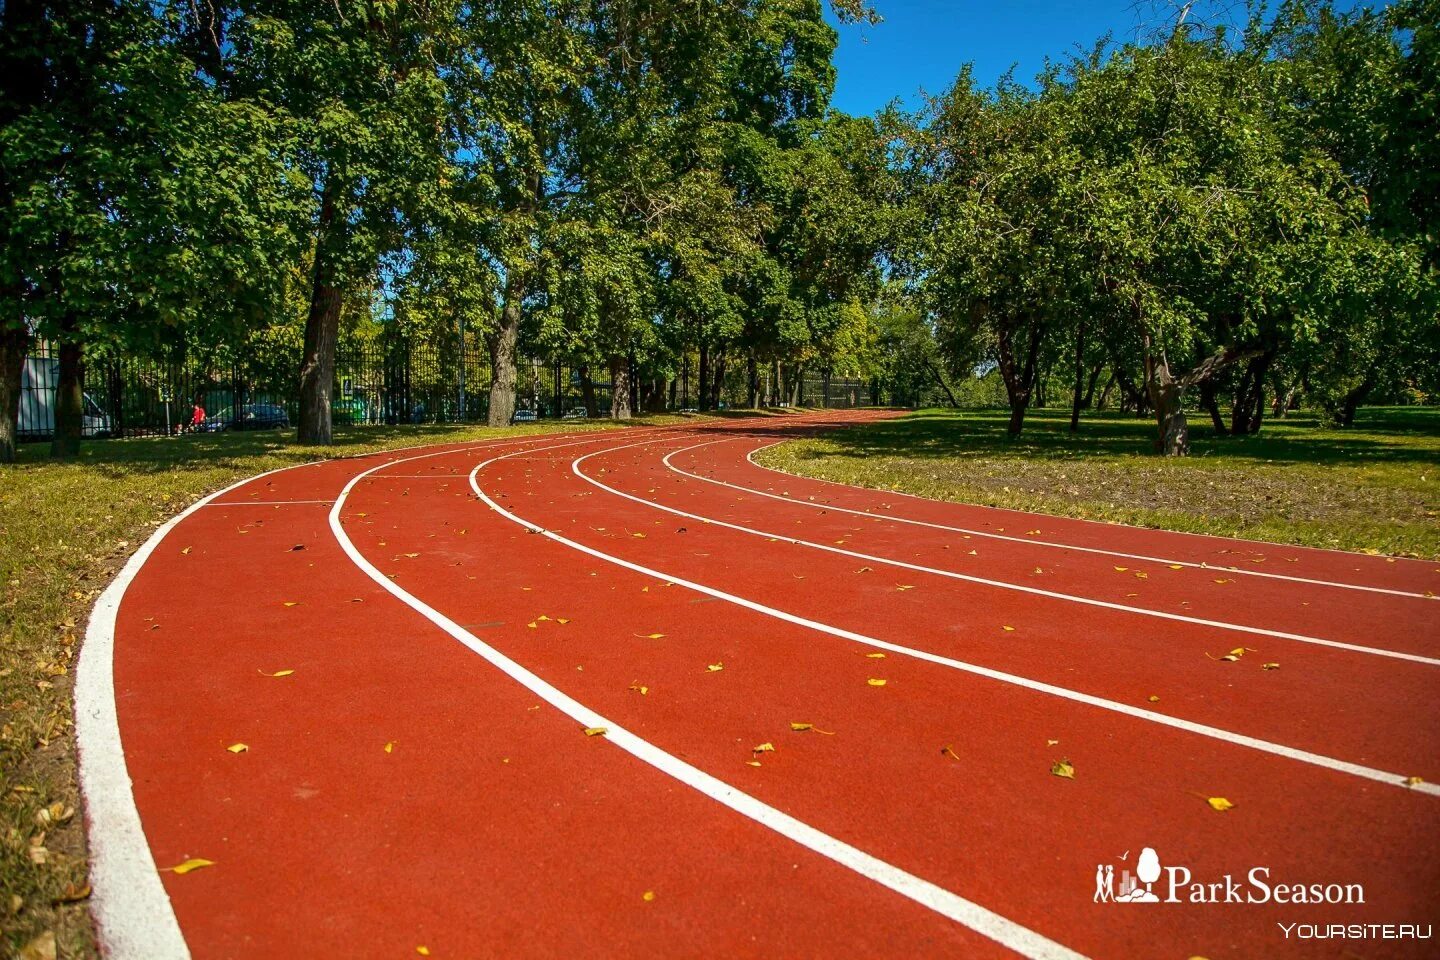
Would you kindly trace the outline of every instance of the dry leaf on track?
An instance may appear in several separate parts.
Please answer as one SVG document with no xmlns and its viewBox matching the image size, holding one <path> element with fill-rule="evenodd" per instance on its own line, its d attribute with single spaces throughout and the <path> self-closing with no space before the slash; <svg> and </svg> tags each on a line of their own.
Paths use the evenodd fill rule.
<svg viewBox="0 0 1440 960">
<path fill-rule="evenodd" d="M 1053 764 L 1050 770 L 1051 774 L 1057 777 L 1074 780 L 1075 776 L 1075 771 L 1073 766 L 1066 758 Z"/>
<path fill-rule="evenodd" d="M 193 858 L 185 861 L 172 867 L 166 868 L 160 868 L 165 872 L 172 872 L 178 875 L 183 875 L 196 870 L 215 865 L 215 862 L 200 858 Z"/>
</svg>

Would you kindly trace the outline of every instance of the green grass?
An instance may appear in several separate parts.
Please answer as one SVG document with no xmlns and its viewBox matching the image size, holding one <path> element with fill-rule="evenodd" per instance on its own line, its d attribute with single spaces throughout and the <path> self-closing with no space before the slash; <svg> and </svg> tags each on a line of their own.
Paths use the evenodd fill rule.
<svg viewBox="0 0 1440 960">
<path fill-rule="evenodd" d="M 276 432 L 228 433 L 88 443 L 76 461 L 60 464 L 48 458 L 48 445 L 24 445 L 18 464 L 0 467 L 0 932 L 0 954 L 10 956 L 37 937 L 53 931 L 62 957 L 89 957 L 97 953 L 84 897 L 64 902 L 86 891 L 85 841 L 74 761 L 71 672 L 90 607 L 128 556 L 166 519 L 205 494 L 262 471 L 322 459 L 419 444 L 613 428 L 611 421 L 564 421 L 497 430 L 467 426 L 359 427 L 340 429 L 331 448 L 301 447 Z M 686 421 L 694 418 L 666 417 L 631 420 L 636 426 Z M 42 823 L 52 804 L 57 817 Z"/>
<path fill-rule="evenodd" d="M 1068 432 L 1068 411 L 1032 411 L 1019 438 L 1008 437 L 1006 411 L 931 410 L 775 447 L 756 457 L 764 465 L 809 476 L 946 500 L 1175 530 L 1436 559 L 1440 552 L 1440 408 L 1403 407 L 1363 409 L 1354 428 L 1328 430 L 1306 413 L 1266 422 L 1258 436 L 1216 438 L 1205 423 L 1192 422 L 1192 456 L 1166 459 L 1151 454 L 1154 423 L 1116 414 L 1092 414 L 1083 419 L 1078 436 Z"/>
</svg>

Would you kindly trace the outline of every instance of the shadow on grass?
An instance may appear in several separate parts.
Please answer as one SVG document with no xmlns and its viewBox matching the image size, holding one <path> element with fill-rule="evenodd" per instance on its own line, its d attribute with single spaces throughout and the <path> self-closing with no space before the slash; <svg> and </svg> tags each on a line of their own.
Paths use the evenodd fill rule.
<svg viewBox="0 0 1440 960">
<path fill-rule="evenodd" d="M 1049 460 L 1122 458 L 1153 455 L 1154 422 L 1116 413 L 1093 413 L 1082 419 L 1079 434 L 1070 434 L 1068 411 L 1036 410 L 1028 416 L 1020 437 L 1009 436 L 1007 410 L 923 410 L 903 419 L 879 421 L 828 433 L 825 439 L 837 449 L 830 454 L 944 459 L 961 455 Z M 1440 463 L 1440 408 L 1405 407 L 1362 409 L 1353 428 L 1341 429 L 1323 428 L 1313 414 L 1293 414 L 1282 421 L 1268 421 L 1257 436 L 1215 436 L 1207 423 L 1192 421 L 1191 456 L 1287 463 L 1342 464 L 1358 461 Z"/>
</svg>

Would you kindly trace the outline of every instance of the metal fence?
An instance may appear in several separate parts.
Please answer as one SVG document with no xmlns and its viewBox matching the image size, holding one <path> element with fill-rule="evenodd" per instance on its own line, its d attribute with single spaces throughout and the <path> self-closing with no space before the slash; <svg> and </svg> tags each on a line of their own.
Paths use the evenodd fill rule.
<svg viewBox="0 0 1440 960">
<path fill-rule="evenodd" d="M 87 437 L 126 437 L 290 426 L 298 416 L 298 350 L 255 349 L 245 355 L 180 353 L 168 358 L 125 356 L 88 358 L 83 371 L 84 433 Z M 489 356 L 480 343 L 441 344 L 388 334 L 374 340 L 339 345 L 331 411 L 336 424 L 385 424 L 482 421 L 488 416 Z M 556 417 L 583 407 L 581 370 L 561 362 L 528 357 L 517 362 L 517 408 L 535 411 L 540 417 Z M 59 354 L 44 342 L 33 345 L 23 368 L 18 427 L 22 440 L 48 439 L 53 432 Z M 798 400 L 801 406 L 850 407 L 877 405 L 892 401 L 878 382 L 808 373 L 802 380 Z M 721 396 L 727 407 L 742 407 L 746 401 L 744 384 L 728 379 Z M 592 384 L 599 415 L 606 416 L 610 407 L 610 383 L 597 380 Z M 672 403 L 661 400 L 665 407 L 684 407 L 684 399 L 677 395 Z"/>
</svg>

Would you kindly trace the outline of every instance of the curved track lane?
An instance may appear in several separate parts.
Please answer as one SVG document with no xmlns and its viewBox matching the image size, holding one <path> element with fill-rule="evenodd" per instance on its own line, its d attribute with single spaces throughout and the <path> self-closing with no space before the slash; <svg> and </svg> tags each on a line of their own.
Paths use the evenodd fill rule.
<svg viewBox="0 0 1440 960">
<path fill-rule="evenodd" d="M 258 479 L 189 514 L 160 543 L 119 604 L 114 675 L 121 736 L 148 845 L 161 867 L 198 855 L 217 865 L 163 881 L 194 956 L 411 955 L 423 944 L 432 956 L 677 955 L 804 956 L 1343 956 L 1344 943 L 1285 941 L 1275 922 L 1428 922 L 1436 911 L 1438 797 L 1384 778 L 1436 772 L 1437 732 L 1429 714 L 1440 666 L 1265 635 L 1236 663 L 1207 659 L 1237 644 L 1234 633 L 831 554 L 792 538 L 938 570 L 981 570 L 987 579 L 1027 583 L 1026 566 L 1086 597 L 1113 597 L 1120 559 L 1065 548 L 1070 543 L 1198 564 L 1239 546 L 1226 542 L 933 504 L 762 472 L 744 453 L 809 426 L 797 421 L 540 439 L 327 463 Z M 1241 576 L 1217 599 L 1198 587 L 1214 571 L 1145 564 L 1117 605 L 1171 610 L 1149 590 L 1193 592 L 1193 615 L 1427 657 L 1437 650 L 1422 598 Z M 1094 866 L 1148 845 L 1203 880 L 1267 865 L 1274 881 L 1364 883 L 1364 906 L 1093 904 Z M 1295 554 L 1303 575 L 1422 593 L 1423 573 L 1369 558 L 1265 547 L 1266 561 Z M 832 506 L 950 527 L 1044 529 L 1050 547 L 833 510 Z M 1353 620 L 1304 613 L 1328 590 L 1366 609 Z M 1390 941 L 1364 955 L 1422 956 L 1416 945 Z M 1151 713 L 1234 736 L 1202 734 L 1146 717 Z M 1073 782 L 1047 773 L 1060 758 L 1075 764 Z M 1238 805 L 1222 815 L 1204 802 L 1220 794 Z M 1270 590 L 1252 607 L 1225 599 Z M 1282 752 L 1310 751 L 1335 767 Z"/>
</svg>

